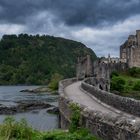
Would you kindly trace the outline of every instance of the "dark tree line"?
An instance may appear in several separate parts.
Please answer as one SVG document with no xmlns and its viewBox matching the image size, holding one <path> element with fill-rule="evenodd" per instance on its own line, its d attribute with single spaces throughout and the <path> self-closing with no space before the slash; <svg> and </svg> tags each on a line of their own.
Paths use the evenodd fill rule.
<svg viewBox="0 0 140 140">
<path fill-rule="evenodd" d="M 64 78 L 71 77 L 75 76 L 75 68 L 76 64 L 77 56 L 83 56 L 87 54 L 91 55 L 93 60 L 96 56 L 95 53 L 84 45 L 82 43 L 74 41 L 56 37 L 45 35 L 41 36 L 37 35 L 36 36 L 25 34 L 24 34 L 17 35 L 4 35 L 1 40 L 0 43 L 0 84 L 2 85 L 13 84 L 48 84 L 48 83 L 53 75 L 57 73 L 58 74 L 63 76 Z"/>
</svg>

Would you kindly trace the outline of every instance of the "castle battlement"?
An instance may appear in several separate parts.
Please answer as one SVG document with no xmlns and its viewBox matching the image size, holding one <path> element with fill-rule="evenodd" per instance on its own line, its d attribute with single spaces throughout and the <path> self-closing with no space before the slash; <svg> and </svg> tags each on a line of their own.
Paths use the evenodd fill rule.
<svg viewBox="0 0 140 140">
<path fill-rule="evenodd" d="M 120 46 L 120 59 L 125 60 L 129 67 L 140 67 L 140 30 L 137 30 L 136 33 L 136 35 L 131 35 L 128 37 L 128 41 L 127 39 L 124 44 Z"/>
</svg>

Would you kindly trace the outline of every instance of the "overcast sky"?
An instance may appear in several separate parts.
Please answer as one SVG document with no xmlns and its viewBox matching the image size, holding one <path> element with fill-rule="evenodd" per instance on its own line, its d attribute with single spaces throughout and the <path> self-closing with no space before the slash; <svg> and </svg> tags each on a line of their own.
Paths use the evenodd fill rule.
<svg viewBox="0 0 140 140">
<path fill-rule="evenodd" d="M 127 39 L 129 34 L 135 34 L 135 30 L 140 29 L 140 0 L 79 0 L 0 0 L 0 37 L 4 34 L 17 34 L 21 33 L 40 34 L 47 34 L 55 36 L 59 36 L 79 41 L 83 43 L 89 47 L 93 49 L 98 56 L 107 56 L 109 52 L 113 56 L 119 56 L 119 46 Z"/>
</svg>

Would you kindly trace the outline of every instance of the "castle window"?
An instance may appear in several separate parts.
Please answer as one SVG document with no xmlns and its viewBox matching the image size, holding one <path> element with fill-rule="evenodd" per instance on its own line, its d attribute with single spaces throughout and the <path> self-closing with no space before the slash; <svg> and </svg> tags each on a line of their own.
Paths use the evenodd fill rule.
<svg viewBox="0 0 140 140">
<path fill-rule="evenodd" d="M 99 87 L 102 91 L 103 89 L 101 85 L 100 84 Z"/>
<path fill-rule="evenodd" d="M 108 91 L 108 86 L 106 84 L 106 91 Z"/>
</svg>

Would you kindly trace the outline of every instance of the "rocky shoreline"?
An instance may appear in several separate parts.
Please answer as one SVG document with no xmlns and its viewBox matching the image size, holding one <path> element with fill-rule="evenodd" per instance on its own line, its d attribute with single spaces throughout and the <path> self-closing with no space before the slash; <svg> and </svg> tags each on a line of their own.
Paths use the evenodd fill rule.
<svg viewBox="0 0 140 140">
<path fill-rule="evenodd" d="M 29 112 L 30 111 L 41 109 L 48 109 L 50 110 L 46 112 L 51 113 L 52 113 L 56 114 L 54 113 L 59 112 L 58 109 L 59 108 L 55 106 L 45 102 L 35 101 L 28 102 L 26 101 L 27 102 L 22 102 L 18 103 L 17 101 L 17 105 L 13 106 L 6 106 L 1 104 L 0 107 L 0 115 L 13 115 L 17 113 Z"/>
<path fill-rule="evenodd" d="M 42 86 L 44 87 L 40 87 L 35 89 L 25 89 L 20 91 L 20 92 L 24 92 L 37 93 L 48 92 L 48 94 L 58 94 L 57 91 L 53 91 L 49 88 L 46 86 Z"/>
</svg>

